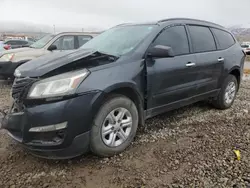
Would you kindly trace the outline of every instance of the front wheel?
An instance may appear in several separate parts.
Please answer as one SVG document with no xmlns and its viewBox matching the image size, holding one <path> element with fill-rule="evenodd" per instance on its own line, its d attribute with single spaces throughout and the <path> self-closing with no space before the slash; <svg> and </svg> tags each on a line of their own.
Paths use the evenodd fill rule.
<svg viewBox="0 0 250 188">
<path fill-rule="evenodd" d="M 119 153 L 125 150 L 133 140 L 135 136 L 138 125 L 138 111 L 133 101 L 126 97 L 121 95 L 116 95 L 110 97 L 101 107 L 94 120 L 91 132 L 90 145 L 91 151 L 96 154 L 100 156 L 111 156 Z"/>
<path fill-rule="evenodd" d="M 226 109 L 231 107 L 235 99 L 237 91 L 238 85 L 238 83 L 236 77 L 233 75 L 227 75 L 229 76 L 225 79 L 219 94 L 215 100 L 212 103 L 216 108 L 221 109 Z"/>
</svg>

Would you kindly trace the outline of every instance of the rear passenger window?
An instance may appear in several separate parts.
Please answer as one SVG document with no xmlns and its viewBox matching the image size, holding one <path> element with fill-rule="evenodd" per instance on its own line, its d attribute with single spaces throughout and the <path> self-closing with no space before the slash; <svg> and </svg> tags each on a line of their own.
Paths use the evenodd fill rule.
<svg viewBox="0 0 250 188">
<path fill-rule="evenodd" d="M 184 26 L 176 26 L 168 28 L 161 33 L 154 42 L 153 45 L 162 45 L 171 47 L 173 50 L 175 55 L 181 55 L 188 54 L 189 52 L 189 47 L 187 35 Z"/>
<path fill-rule="evenodd" d="M 193 46 L 195 54 L 196 53 L 203 52 L 212 51 L 216 50 L 216 46 L 214 38 L 209 28 L 208 27 L 198 26 L 189 26 L 189 28 L 191 39 Z"/>
<path fill-rule="evenodd" d="M 82 36 L 78 36 L 79 46 L 80 47 L 87 42 L 92 38 L 91 36 L 87 36 L 81 35 Z"/>
<path fill-rule="evenodd" d="M 219 49 L 221 50 L 226 49 L 233 45 L 235 42 L 235 41 L 231 34 L 225 31 L 213 28 L 211 28 L 219 44 Z"/>
</svg>

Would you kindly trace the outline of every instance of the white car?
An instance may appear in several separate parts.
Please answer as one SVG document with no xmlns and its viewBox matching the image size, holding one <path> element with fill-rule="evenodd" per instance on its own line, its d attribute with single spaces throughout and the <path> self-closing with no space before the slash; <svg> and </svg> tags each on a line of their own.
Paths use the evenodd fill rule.
<svg viewBox="0 0 250 188">
<path fill-rule="evenodd" d="M 241 44 L 241 46 L 244 51 L 247 55 L 250 55 L 250 44 L 248 43 L 245 43 Z"/>
</svg>

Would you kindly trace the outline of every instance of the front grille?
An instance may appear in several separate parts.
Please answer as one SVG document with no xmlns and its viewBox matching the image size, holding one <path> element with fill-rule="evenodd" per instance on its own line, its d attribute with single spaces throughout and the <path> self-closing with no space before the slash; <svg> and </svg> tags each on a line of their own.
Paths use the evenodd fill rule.
<svg viewBox="0 0 250 188">
<path fill-rule="evenodd" d="M 14 81 L 12 88 L 12 93 L 11 93 L 13 98 L 18 102 L 24 101 L 23 100 L 26 96 L 28 94 L 28 90 L 29 90 L 31 86 L 37 79 L 31 78 L 25 77 L 27 78 L 16 78 Z"/>
</svg>

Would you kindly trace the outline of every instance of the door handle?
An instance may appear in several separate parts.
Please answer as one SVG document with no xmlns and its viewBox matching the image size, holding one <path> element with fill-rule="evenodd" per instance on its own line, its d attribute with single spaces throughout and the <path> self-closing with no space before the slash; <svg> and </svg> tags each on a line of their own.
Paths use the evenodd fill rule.
<svg viewBox="0 0 250 188">
<path fill-rule="evenodd" d="M 220 58 L 222 57 L 218 58 L 218 62 L 223 62 L 224 60 L 224 58 Z"/>
<path fill-rule="evenodd" d="M 188 62 L 186 65 L 186 67 L 191 67 L 197 65 L 194 63 Z"/>
</svg>

